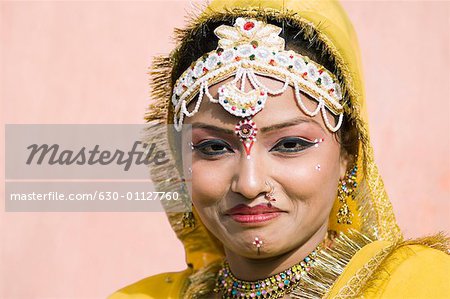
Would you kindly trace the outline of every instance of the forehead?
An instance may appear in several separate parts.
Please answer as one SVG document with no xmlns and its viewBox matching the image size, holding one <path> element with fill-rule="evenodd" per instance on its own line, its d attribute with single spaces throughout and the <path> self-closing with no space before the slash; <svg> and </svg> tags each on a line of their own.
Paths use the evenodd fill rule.
<svg viewBox="0 0 450 299">
<path fill-rule="evenodd" d="M 320 113 L 312 117 L 305 114 L 298 105 L 293 88 L 290 86 L 282 94 L 274 96 L 269 96 L 262 110 L 251 118 L 257 125 L 257 127 L 261 128 L 301 118 L 304 122 L 308 122 L 326 132 L 327 130 Z M 233 129 L 237 122 L 239 122 L 242 118 L 233 115 L 226 111 L 220 104 L 210 102 L 208 98 L 204 96 L 198 112 L 191 117 L 186 117 L 183 123 L 190 124 L 198 122 L 226 128 Z M 276 79 L 263 76 L 257 75 L 259 80 L 266 86 L 272 89 L 278 89 L 282 88 L 284 83 Z M 301 96 L 306 107 L 311 111 L 317 107 L 318 102 L 301 92 Z M 232 81 L 234 76 L 211 86 L 208 90 L 214 98 L 218 98 L 218 89 L 223 84 Z M 189 111 L 193 110 L 198 99 L 196 97 L 187 107 Z M 247 86 L 251 86 L 250 82 L 247 81 Z M 251 87 L 245 87 L 247 91 Z"/>
</svg>

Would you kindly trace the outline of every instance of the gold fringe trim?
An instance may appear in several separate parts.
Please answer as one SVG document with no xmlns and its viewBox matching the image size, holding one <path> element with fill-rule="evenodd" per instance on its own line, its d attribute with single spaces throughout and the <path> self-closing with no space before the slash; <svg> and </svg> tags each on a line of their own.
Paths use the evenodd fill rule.
<svg viewBox="0 0 450 299">
<path fill-rule="evenodd" d="M 356 189 L 355 196 L 355 200 L 358 205 L 358 212 L 361 223 L 368 223 L 372 224 L 377 222 L 376 214 L 373 211 L 374 208 L 372 203 L 372 199 L 370 194 L 370 190 L 367 182 L 364 177 L 358 184 L 358 188 Z M 361 225 L 361 232 L 369 236 L 373 239 L 378 239 L 378 230 L 377 226 L 373 225 Z"/>
<path fill-rule="evenodd" d="M 181 298 L 191 298 L 195 299 L 206 298 L 210 298 L 214 297 L 213 292 L 214 287 L 216 282 L 216 276 L 222 265 L 221 261 L 220 263 L 214 263 L 204 268 L 193 274 L 189 278 L 189 285 L 186 290 L 182 294 Z"/>
<path fill-rule="evenodd" d="M 413 245 L 422 245 L 427 246 L 434 249 L 439 250 L 445 253 L 450 255 L 450 237 L 448 237 L 446 233 L 442 232 L 440 232 L 434 235 L 422 237 L 420 238 L 407 240 L 401 243 L 400 242 L 400 246 Z"/>
<path fill-rule="evenodd" d="M 170 104 L 170 98 L 172 90 L 171 74 L 173 67 L 172 59 L 168 56 L 157 56 L 153 58 L 152 65 L 148 73 L 150 77 L 151 97 L 153 101 L 148 108 L 145 118 L 147 122 L 157 121 L 159 123 L 165 124 L 167 119 L 167 109 Z"/>
<path fill-rule="evenodd" d="M 162 192 L 168 189 L 172 192 L 176 186 L 180 186 L 181 176 L 177 168 L 175 155 L 170 147 L 169 139 L 172 138 L 168 131 L 169 127 L 167 118 L 171 104 L 170 97 L 172 90 L 171 73 L 173 69 L 173 59 L 169 56 L 157 56 L 153 58 L 152 65 L 149 70 L 150 79 L 151 95 L 152 101 L 144 118 L 150 125 L 147 130 L 145 141 L 149 143 L 154 143 L 158 149 L 168 154 L 169 162 L 159 166 L 151 165 L 150 170 L 151 178 L 155 185 L 156 190 Z M 169 206 L 164 205 L 168 219 L 173 229 L 180 240 L 183 240 L 183 235 L 189 233 L 182 225 L 182 219 L 183 213 L 179 213 L 171 212 Z M 183 205 L 187 205 L 189 199 L 185 199 Z M 172 181 L 167 182 L 170 178 Z M 178 208 L 176 206 L 171 208 Z"/>
<path fill-rule="evenodd" d="M 162 199 L 160 200 L 166 212 L 166 213 L 177 212 L 183 212 L 189 210 L 190 206 L 190 199 L 187 192 L 184 191 L 184 182 L 182 182 L 179 170 L 179 166 L 174 158 L 169 158 L 167 163 L 165 163 L 158 165 L 151 165 L 150 170 L 151 180 L 155 183 L 157 191 L 162 192 L 178 192 L 179 196 L 179 200 L 170 200 Z M 154 144 L 156 149 L 165 153 L 170 153 L 171 149 L 166 141 L 168 132 L 168 128 L 166 124 L 160 124 L 155 122 L 146 127 L 143 138 L 144 142 L 150 144 Z M 160 137 L 164 135 L 164 139 Z"/>
<path fill-rule="evenodd" d="M 321 298 L 325 297 L 327 293 L 340 275 L 342 274 L 345 268 L 353 256 L 362 248 L 373 241 L 367 236 L 355 230 L 349 230 L 346 234 L 340 233 L 338 237 L 334 239 L 333 246 L 329 248 L 322 249 L 318 254 L 316 258 L 316 263 L 308 274 L 294 291 L 289 294 L 292 298 L 301 298 L 306 299 Z"/>
</svg>

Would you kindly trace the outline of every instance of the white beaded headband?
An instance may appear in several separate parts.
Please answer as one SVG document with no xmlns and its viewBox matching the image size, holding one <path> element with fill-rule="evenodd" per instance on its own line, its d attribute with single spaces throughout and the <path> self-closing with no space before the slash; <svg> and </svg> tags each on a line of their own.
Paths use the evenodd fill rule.
<svg viewBox="0 0 450 299">
<path fill-rule="evenodd" d="M 191 65 L 180 77 L 175 83 L 172 95 L 172 103 L 174 107 L 174 125 L 177 131 L 181 131 L 184 116 L 190 117 L 197 113 L 204 96 L 214 103 L 220 103 L 223 108 L 233 115 L 247 118 L 236 125 L 236 132 L 246 145 L 248 156 L 256 134 L 256 126 L 250 118 L 263 109 L 269 95 L 275 96 L 281 94 L 290 86 L 294 87 L 296 101 L 304 113 L 310 116 L 314 116 L 321 112 L 325 124 L 330 131 L 335 132 L 341 127 L 343 117 L 342 96 L 340 87 L 334 75 L 320 65 L 306 57 L 292 51 L 285 51 L 285 40 L 278 35 L 283 31 L 280 27 L 252 19 L 237 18 L 234 26 L 221 25 L 215 29 L 214 33 L 219 38 L 218 49 L 205 54 Z M 285 83 L 281 89 L 275 90 L 269 88 L 260 82 L 256 74 L 274 78 Z M 301 90 L 318 102 L 317 107 L 312 111 L 306 107 L 300 94 Z M 218 90 L 218 99 L 214 98 L 209 91 L 208 87 L 233 76 L 235 80 L 221 85 Z M 332 125 L 327 116 L 327 109 L 339 117 L 336 126 Z M 187 107 L 189 103 L 196 99 L 193 111 L 188 111 Z M 250 82 L 253 89 L 245 91 L 246 77 Z M 240 80 L 240 87 L 236 86 Z"/>
</svg>

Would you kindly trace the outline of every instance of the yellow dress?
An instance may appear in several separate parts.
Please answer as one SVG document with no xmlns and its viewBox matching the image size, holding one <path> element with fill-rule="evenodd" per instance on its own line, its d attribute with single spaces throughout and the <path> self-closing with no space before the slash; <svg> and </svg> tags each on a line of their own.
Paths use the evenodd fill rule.
<svg viewBox="0 0 450 299">
<path fill-rule="evenodd" d="M 367 116 L 360 53 L 356 35 L 352 25 L 339 2 L 331 0 L 214 0 L 197 16 L 192 18 L 186 28 L 176 31 L 180 47 L 192 41 L 192 35 L 210 22 L 238 17 L 269 18 L 288 21 L 301 29 L 306 38 L 315 41 L 318 49 L 332 57 L 334 64 L 339 71 L 338 77 L 344 93 L 350 102 L 344 113 L 355 120 L 360 139 L 358 155 L 358 184 L 354 201 L 348 204 L 355 215 L 352 225 L 337 224 L 336 215 L 339 205 L 337 199 L 330 215 L 329 230 L 337 233 L 335 249 L 326 249 L 318 254 L 322 266 L 313 268 L 310 279 L 306 280 L 293 292 L 301 298 L 450 298 L 450 271 L 449 240 L 442 234 L 421 239 L 405 241 L 396 223 L 392 208 L 376 166 L 368 132 Z M 181 226 L 182 213 L 166 213 L 175 232 L 185 247 L 188 268 L 183 272 L 165 273 L 149 277 L 117 291 L 111 295 L 109 299 L 134 298 L 172 298 L 189 297 L 206 288 L 200 283 L 194 285 L 187 291 L 188 281 L 210 281 L 214 274 L 214 266 L 225 257 L 219 241 L 213 237 L 203 225 L 194 210 L 196 228 L 185 228 Z M 170 103 L 172 81 L 171 74 L 178 62 L 177 49 L 169 55 L 155 58 L 152 72 L 153 102 L 145 119 L 150 122 L 170 123 L 173 118 L 173 112 Z M 158 183 L 163 177 L 181 177 L 172 163 L 151 169 L 152 179 Z M 169 150 L 169 138 L 161 135 L 156 142 Z"/>
<path fill-rule="evenodd" d="M 420 243 L 397 245 L 392 249 L 393 243 L 385 241 L 375 241 L 365 246 L 355 254 L 336 281 L 323 298 L 449 298 L 450 294 L 449 272 L 450 268 L 450 257 L 439 249 L 434 249 Z M 184 283 L 193 270 L 188 269 L 182 272 L 164 273 L 143 279 L 112 294 L 108 299 L 132 299 L 180 298 Z"/>
</svg>

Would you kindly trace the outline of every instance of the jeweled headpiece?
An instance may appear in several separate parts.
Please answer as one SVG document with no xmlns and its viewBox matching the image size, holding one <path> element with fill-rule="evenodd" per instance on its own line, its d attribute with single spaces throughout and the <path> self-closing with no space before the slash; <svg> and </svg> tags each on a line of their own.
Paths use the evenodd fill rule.
<svg viewBox="0 0 450 299">
<path fill-rule="evenodd" d="M 198 111 L 204 95 L 212 102 L 221 104 L 224 109 L 233 115 L 245 118 L 250 118 L 263 109 L 268 96 L 282 94 L 290 85 L 294 88 L 296 100 L 301 109 L 309 116 L 314 116 L 321 112 L 326 126 L 333 132 L 337 131 L 341 125 L 343 116 L 343 108 L 341 104 L 342 96 L 340 87 L 333 74 L 317 63 L 291 50 L 285 51 L 285 40 L 279 36 L 282 28 L 253 19 L 240 18 L 236 19 L 234 26 L 221 25 L 213 31 L 219 40 L 217 49 L 206 54 L 193 63 L 180 77 L 175 83 L 172 95 L 172 102 L 174 106 L 174 120 L 175 128 L 180 132 L 184 116 L 191 117 Z M 274 78 L 284 82 L 284 86 L 277 90 L 272 90 L 261 83 L 256 74 Z M 300 91 L 304 92 L 317 101 L 317 107 L 312 111 L 306 107 L 300 95 Z M 209 91 L 209 86 L 234 76 L 234 80 L 219 86 L 217 99 L 212 96 Z M 327 109 L 339 118 L 335 127 L 331 124 L 327 116 Z M 245 91 L 246 77 L 254 88 L 249 91 Z M 192 111 L 188 111 L 187 105 L 196 98 L 196 103 Z M 247 150 L 250 145 L 248 139 L 245 144 Z M 242 132 L 235 132 L 242 138 Z M 251 143 L 256 140 L 253 135 Z"/>
</svg>

